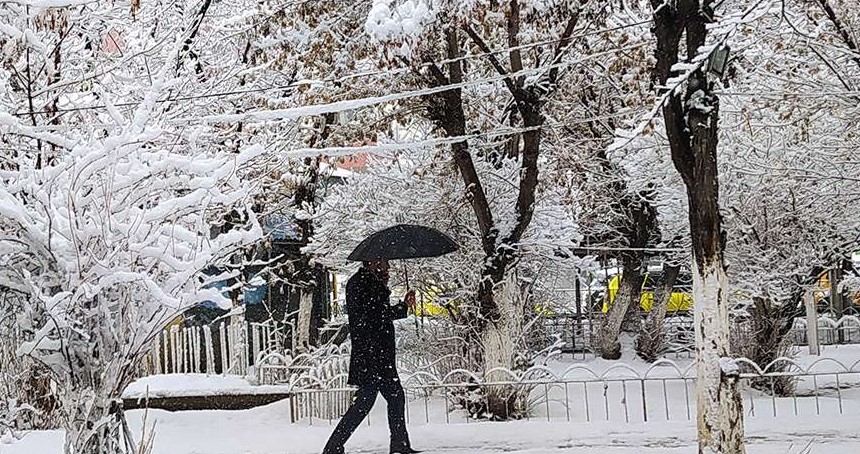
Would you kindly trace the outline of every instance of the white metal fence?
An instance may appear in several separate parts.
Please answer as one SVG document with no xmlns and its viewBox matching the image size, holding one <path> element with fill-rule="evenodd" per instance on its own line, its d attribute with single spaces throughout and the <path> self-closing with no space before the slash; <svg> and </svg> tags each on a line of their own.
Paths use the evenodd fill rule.
<svg viewBox="0 0 860 454">
<path fill-rule="evenodd" d="M 692 420 L 696 414 L 695 389 L 695 372 L 693 365 L 683 368 L 671 361 L 662 359 L 643 372 L 621 363 L 600 371 L 585 365 L 573 365 L 558 374 L 541 367 L 522 372 L 505 371 L 509 380 L 486 381 L 474 374 L 463 370 L 454 371 L 444 377 L 431 377 L 426 374 L 415 374 L 404 379 L 403 384 L 408 396 L 406 410 L 407 422 L 414 424 L 467 423 L 487 418 L 491 415 L 474 412 L 481 400 L 490 390 L 508 392 L 513 398 L 505 401 L 524 410 L 517 415 L 526 420 L 581 422 L 602 421 L 629 423 Z M 816 417 L 860 416 L 860 406 L 854 405 L 860 398 L 860 361 L 848 365 L 828 358 L 805 365 L 783 358 L 762 368 L 744 359 L 736 360 L 742 369 L 741 386 L 747 418 Z M 332 387 L 311 387 L 294 390 L 291 400 L 293 423 L 335 423 L 348 406 L 353 390 L 347 386 Z M 788 379 L 793 382 L 792 391 L 781 395 L 762 391 L 768 381 L 773 383 Z M 368 424 L 384 422 L 384 414 L 371 413 Z M 755 387 L 750 384 L 755 380 L 760 384 Z"/>
<path fill-rule="evenodd" d="M 821 316 L 817 318 L 819 343 L 823 345 L 846 344 L 851 344 L 860 343 L 860 318 L 854 315 L 848 315 L 837 318 L 825 316 Z M 790 341 L 795 345 L 808 345 L 807 332 L 808 321 L 804 318 L 796 318 L 790 334 Z"/>
</svg>

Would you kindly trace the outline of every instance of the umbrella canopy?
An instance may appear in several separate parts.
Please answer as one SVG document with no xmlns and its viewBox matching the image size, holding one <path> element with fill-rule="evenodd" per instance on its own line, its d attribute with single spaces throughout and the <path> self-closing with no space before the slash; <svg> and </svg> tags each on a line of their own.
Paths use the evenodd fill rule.
<svg viewBox="0 0 860 454">
<path fill-rule="evenodd" d="M 456 251 L 459 247 L 449 236 L 435 229 L 425 226 L 405 224 L 399 224 L 374 233 L 365 239 L 353 250 L 348 259 L 354 261 L 365 261 L 430 257 L 435 257 Z"/>
</svg>

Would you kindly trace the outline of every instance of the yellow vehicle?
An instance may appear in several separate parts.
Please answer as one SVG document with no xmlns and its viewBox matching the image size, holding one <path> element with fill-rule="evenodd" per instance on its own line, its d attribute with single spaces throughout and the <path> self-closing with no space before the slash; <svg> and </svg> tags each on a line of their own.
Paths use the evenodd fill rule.
<svg viewBox="0 0 860 454">
<path fill-rule="evenodd" d="M 451 315 L 449 310 L 457 311 L 458 305 L 457 300 L 445 294 L 451 292 L 439 287 L 434 286 L 417 292 L 417 302 L 414 309 L 415 316 L 432 317 L 448 317 Z M 549 303 L 536 303 L 534 306 L 534 312 L 542 316 L 553 316 L 557 314 L 551 307 Z"/>
<path fill-rule="evenodd" d="M 446 290 L 440 287 L 432 286 L 417 292 L 417 302 L 414 309 L 415 316 L 432 317 L 449 317 L 450 315 L 448 307 L 456 311 L 456 301 L 445 296 Z"/>
<path fill-rule="evenodd" d="M 668 303 L 667 312 L 685 312 L 691 310 L 693 305 L 693 299 L 691 294 L 675 288 L 671 294 Z M 641 289 L 640 296 L 640 305 L 641 309 L 647 312 L 651 310 L 654 304 L 655 296 L 654 292 L 649 288 L 656 287 L 652 273 L 646 273 Z M 619 273 L 612 277 L 608 284 L 608 288 L 609 298 L 604 300 L 602 307 L 602 312 L 608 312 L 610 303 L 614 302 L 620 286 L 621 274 Z"/>
</svg>

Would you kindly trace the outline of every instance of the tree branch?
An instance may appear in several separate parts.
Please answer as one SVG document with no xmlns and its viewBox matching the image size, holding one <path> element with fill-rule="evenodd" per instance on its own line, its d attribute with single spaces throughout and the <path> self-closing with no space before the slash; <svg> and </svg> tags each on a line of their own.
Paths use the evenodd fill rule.
<svg viewBox="0 0 860 454">
<path fill-rule="evenodd" d="M 551 61 L 551 68 L 549 74 L 549 80 L 551 84 L 556 84 L 559 69 L 558 64 L 566 51 L 567 51 L 572 40 L 571 36 L 579 21 L 581 9 L 577 9 L 569 19 L 561 36 L 559 42 L 554 51 L 553 59 Z"/>
<path fill-rule="evenodd" d="M 518 34 L 520 29 L 520 8 L 518 0 L 510 0 L 510 10 L 508 16 L 508 28 L 507 33 L 509 52 L 509 56 L 511 71 L 516 74 L 521 72 L 523 68 L 521 53 L 519 46 Z M 516 81 L 516 85 L 521 88 L 523 86 L 524 76 L 517 76 Z"/>
<path fill-rule="evenodd" d="M 817 0 L 818 4 L 821 6 L 828 18 L 847 47 L 855 53 L 851 58 L 860 68 L 860 59 L 857 55 L 860 51 L 857 44 L 837 15 L 828 0 Z"/>
<path fill-rule="evenodd" d="M 519 99 L 520 91 L 520 87 L 509 75 L 510 73 L 504 68 L 486 43 L 474 30 L 470 25 L 467 24 L 463 27 L 467 34 L 472 40 L 487 57 L 491 64 L 501 76 L 505 76 L 504 81 L 508 89 L 515 98 Z"/>
<path fill-rule="evenodd" d="M 191 45 L 196 36 L 212 2 L 212 0 L 204 0 L 198 13 L 194 21 L 191 25 L 188 36 L 185 41 L 183 46 L 177 59 L 176 69 L 177 73 L 181 67 L 183 61 L 187 56 L 192 54 Z"/>
<path fill-rule="evenodd" d="M 466 196 L 472 207 L 482 235 L 482 247 L 486 255 L 490 256 L 495 250 L 496 235 L 494 221 L 487 198 L 470 153 L 467 141 L 463 140 L 452 144 L 451 148 L 454 161 L 459 170 L 465 186 Z M 452 89 L 431 97 L 430 116 L 449 137 L 465 136 L 465 114 L 460 89 Z M 462 63 L 456 60 L 460 52 L 459 41 L 455 27 L 447 28 L 445 38 L 448 58 L 450 62 L 446 64 L 449 74 L 446 78 L 437 65 L 431 65 L 430 69 L 436 80 L 431 81 L 431 85 L 460 84 L 463 80 Z"/>
</svg>

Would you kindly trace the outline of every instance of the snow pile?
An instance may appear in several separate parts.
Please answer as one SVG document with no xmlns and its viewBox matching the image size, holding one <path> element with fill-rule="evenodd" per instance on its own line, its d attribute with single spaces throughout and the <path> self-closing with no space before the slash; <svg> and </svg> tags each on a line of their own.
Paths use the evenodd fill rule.
<svg viewBox="0 0 860 454">
<path fill-rule="evenodd" d="M 243 377 L 228 375 L 187 374 L 163 374 L 141 378 L 129 384 L 123 392 L 122 397 L 128 399 L 177 397 L 192 396 L 243 395 L 276 394 L 288 392 L 291 387 L 274 385 L 253 385 Z"/>
</svg>

